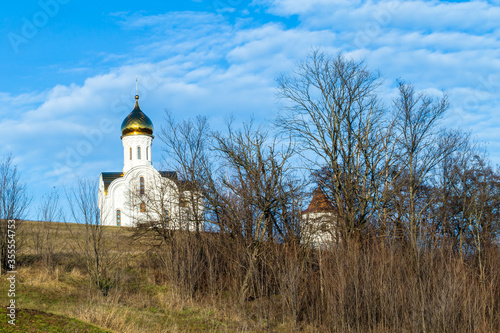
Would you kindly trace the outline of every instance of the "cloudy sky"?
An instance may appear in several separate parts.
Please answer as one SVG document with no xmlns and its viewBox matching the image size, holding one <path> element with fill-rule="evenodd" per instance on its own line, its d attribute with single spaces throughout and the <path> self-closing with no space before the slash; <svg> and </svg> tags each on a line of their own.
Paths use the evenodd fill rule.
<svg viewBox="0 0 500 333">
<path fill-rule="evenodd" d="M 208 117 L 216 129 L 230 112 L 240 121 L 252 115 L 259 121 L 270 120 L 279 109 L 279 103 L 275 98 L 275 77 L 291 70 L 295 62 L 305 57 L 311 49 L 319 47 L 333 54 L 342 52 L 348 57 L 365 60 L 369 68 L 380 71 L 384 78 L 384 88 L 390 93 L 398 77 L 413 82 L 417 88 L 431 92 L 447 91 L 452 105 L 445 119 L 446 124 L 472 131 L 477 139 L 486 142 L 493 163 L 500 162 L 500 1 L 395 1 L 307 0 L 213 0 L 157 1 L 151 2 L 123 0 L 116 1 L 39 0 L 18 2 L 10 1 L 2 3 L 0 34 L 0 127 L 0 157 L 10 152 L 36 198 L 53 189 L 71 186 L 76 175 L 97 178 L 101 171 L 121 171 L 123 164 L 120 128 L 123 118 L 132 110 L 135 91 L 135 76 L 139 77 L 140 106 L 159 130 L 167 108 L 179 119 L 200 114 Z M 158 165 L 161 155 L 161 143 L 156 139 L 152 158 Z"/>
</svg>

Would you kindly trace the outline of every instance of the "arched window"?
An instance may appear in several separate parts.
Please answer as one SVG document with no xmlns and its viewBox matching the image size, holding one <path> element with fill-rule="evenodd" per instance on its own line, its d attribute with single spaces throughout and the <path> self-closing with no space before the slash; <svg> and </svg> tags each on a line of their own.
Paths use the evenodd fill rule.
<svg viewBox="0 0 500 333">
<path fill-rule="evenodd" d="M 137 157 L 140 161 L 141 157 L 141 148 L 139 145 L 137 148 Z"/>
<path fill-rule="evenodd" d="M 145 203 L 141 203 L 140 206 L 140 212 L 146 212 L 146 207 Z"/>
<path fill-rule="evenodd" d="M 145 192 L 145 190 L 144 177 L 140 177 L 140 194 L 144 194 Z"/>
<path fill-rule="evenodd" d="M 132 160 L 132 147 L 129 148 L 130 160 Z"/>
<path fill-rule="evenodd" d="M 149 147 L 146 147 L 146 160 L 149 160 Z"/>
<path fill-rule="evenodd" d="M 121 226 L 121 212 L 120 210 L 116 210 L 116 224 L 117 226 Z"/>
<path fill-rule="evenodd" d="M 169 223 L 169 219 L 170 219 L 169 215 L 169 211 L 168 209 L 164 209 L 164 220 L 165 226 L 167 226 L 168 228 Z"/>
</svg>

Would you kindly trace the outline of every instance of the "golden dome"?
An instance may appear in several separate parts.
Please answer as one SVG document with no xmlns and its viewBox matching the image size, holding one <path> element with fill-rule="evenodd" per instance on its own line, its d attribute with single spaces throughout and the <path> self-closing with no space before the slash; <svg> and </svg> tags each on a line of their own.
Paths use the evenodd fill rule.
<svg viewBox="0 0 500 333">
<path fill-rule="evenodd" d="M 138 101 L 139 97 L 137 94 L 135 97 L 136 100 L 134 108 L 132 111 L 124 120 L 121 127 L 122 137 L 132 135 L 147 135 L 153 137 L 153 126 L 152 122 L 149 117 L 144 114 L 140 108 Z"/>
</svg>

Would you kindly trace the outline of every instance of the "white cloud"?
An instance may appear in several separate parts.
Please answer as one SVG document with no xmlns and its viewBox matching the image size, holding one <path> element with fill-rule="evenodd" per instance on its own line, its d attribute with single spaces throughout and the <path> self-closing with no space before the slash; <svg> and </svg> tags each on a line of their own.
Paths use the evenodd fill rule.
<svg viewBox="0 0 500 333">
<path fill-rule="evenodd" d="M 240 121 L 253 115 L 258 119 L 270 119 L 278 108 L 274 95 L 274 80 L 278 73 L 288 71 L 314 47 L 320 47 L 333 53 L 343 50 L 348 57 L 365 58 L 369 68 L 380 70 L 386 79 L 385 87 L 389 92 L 398 77 L 414 82 L 417 88 L 433 91 L 448 90 L 452 104 L 446 123 L 471 129 L 480 140 L 489 141 L 494 162 L 500 162 L 500 140 L 494 136 L 500 124 L 496 119 L 500 109 L 500 77 L 497 73 L 500 68 L 500 31 L 497 27 L 498 8 L 482 2 L 462 3 L 441 3 L 434 1 L 390 2 L 329 1 L 255 0 L 253 6 L 265 5 L 275 15 L 299 15 L 299 24 L 295 28 L 271 21 L 263 25 L 247 19 L 230 23 L 222 14 L 179 12 L 150 16 L 122 13 L 116 15 L 124 29 L 143 31 L 133 50 L 124 54 L 102 55 L 112 65 L 107 73 L 88 77 L 81 85 L 59 85 L 45 91 L 16 95 L 0 93 L 0 124 L 6 134 L 0 138 L 1 152 L 13 151 L 25 166 L 46 178 L 44 182 L 70 183 L 72 174 L 95 176 L 101 171 L 121 170 L 122 153 L 119 129 L 122 120 L 132 108 L 135 91 L 135 75 L 139 76 L 140 107 L 152 118 L 156 130 L 160 129 L 164 109 L 168 108 L 180 118 L 202 114 L 210 117 L 217 128 L 228 113 L 233 112 Z M 160 143 L 155 138 L 154 158 L 159 161 Z"/>
<path fill-rule="evenodd" d="M 483 1 L 461 2 L 421 1 L 348 1 L 314 0 L 307 1 L 297 0 L 254 0 L 255 5 L 266 5 L 270 13 L 284 16 L 299 15 L 301 24 L 316 28 L 323 27 L 337 30 L 369 28 L 372 23 L 384 26 L 390 25 L 395 28 L 407 31 L 423 30 L 428 31 L 454 30 L 485 33 L 498 28 L 498 17 L 500 17 L 500 8 L 496 6 Z"/>
</svg>

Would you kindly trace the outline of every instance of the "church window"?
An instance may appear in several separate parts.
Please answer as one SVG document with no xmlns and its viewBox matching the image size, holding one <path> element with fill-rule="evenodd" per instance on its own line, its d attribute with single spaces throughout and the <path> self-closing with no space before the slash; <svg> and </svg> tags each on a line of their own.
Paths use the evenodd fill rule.
<svg viewBox="0 0 500 333">
<path fill-rule="evenodd" d="M 145 190 L 144 177 L 140 177 L 140 194 L 144 194 L 145 192 Z"/>
<path fill-rule="evenodd" d="M 324 232 L 328 232 L 329 230 L 329 225 L 326 223 L 322 223 L 319 228 L 320 231 L 324 233 Z"/>
<path fill-rule="evenodd" d="M 185 208 L 189 206 L 189 203 L 187 199 L 186 198 L 182 198 L 182 196 L 179 200 L 179 206 Z"/>
<path fill-rule="evenodd" d="M 140 161 L 141 157 L 141 148 L 139 145 L 137 148 L 137 157 Z"/>
<path fill-rule="evenodd" d="M 169 224 L 169 210 L 165 209 L 164 210 L 164 222 L 167 227 Z"/>
<path fill-rule="evenodd" d="M 141 203 L 140 206 L 140 212 L 146 212 L 146 207 L 145 203 Z"/>
<path fill-rule="evenodd" d="M 130 160 L 132 160 L 132 147 L 130 147 L 129 150 Z"/>
<path fill-rule="evenodd" d="M 146 147 L 146 160 L 149 160 L 149 147 Z"/>
<path fill-rule="evenodd" d="M 122 211 L 118 210 L 116 212 L 116 224 L 117 226 L 121 226 L 121 212 Z"/>
</svg>

